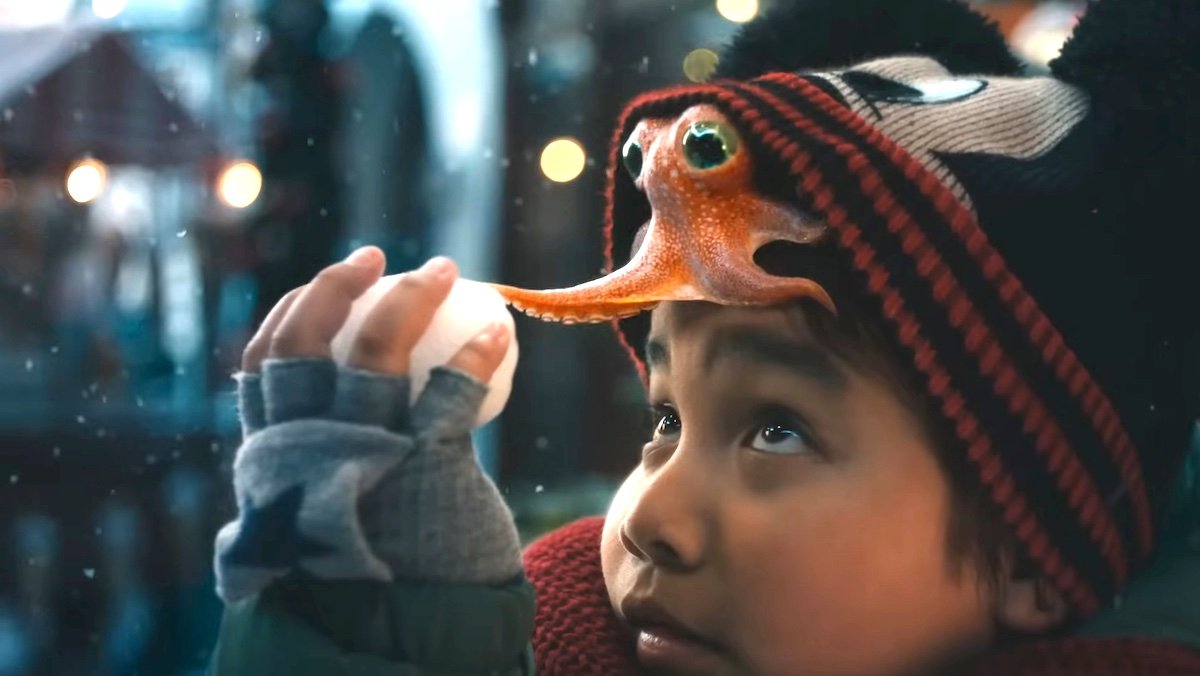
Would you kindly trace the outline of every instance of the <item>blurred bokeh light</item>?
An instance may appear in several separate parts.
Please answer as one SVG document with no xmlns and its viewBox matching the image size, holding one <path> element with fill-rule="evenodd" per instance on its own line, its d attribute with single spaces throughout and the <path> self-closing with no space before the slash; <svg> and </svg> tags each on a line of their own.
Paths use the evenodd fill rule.
<svg viewBox="0 0 1200 676">
<path fill-rule="evenodd" d="M 89 158 L 75 163 L 68 171 L 66 182 L 66 189 L 69 196 L 76 202 L 82 204 L 93 201 L 103 193 L 107 183 L 107 168 L 105 164 L 97 160 Z"/>
<path fill-rule="evenodd" d="M 700 48 L 690 51 L 685 57 L 683 63 L 683 70 L 686 77 L 693 82 L 705 82 L 710 78 L 718 65 L 719 57 L 715 51 L 705 48 Z"/>
<path fill-rule="evenodd" d="M 1057 57 L 1083 11 L 1084 7 L 1083 3 L 1056 0 L 1034 8 L 1022 17 L 1015 25 L 1010 40 L 1013 51 L 1036 67 L 1045 68 L 1051 60 Z"/>
<path fill-rule="evenodd" d="M 563 183 L 575 180 L 582 172 L 586 164 L 586 154 L 582 145 L 576 140 L 572 138 L 558 138 L 547 144 L 541 153 L 540 166 L 544 175 L 552 181 Z"/>
<path fill-rule="evenodd" d="M 262 189 L 263 179 L 260 170 L 253 163 L 242 161 L 231 165 L 222 172 L 218 182 L 218 192 L 222 201 L 232 207 L 240 209 L 250 206 L 256 201 Z"/>
<path fill-rule="evenodd" d="M 716 0 L 716 9 L 721 16 L 730 21 L 736 23 L 744 23 L 750 21 L 757 15 L 759 8 L 759 4 L 757 0 Z"/>
</svg>

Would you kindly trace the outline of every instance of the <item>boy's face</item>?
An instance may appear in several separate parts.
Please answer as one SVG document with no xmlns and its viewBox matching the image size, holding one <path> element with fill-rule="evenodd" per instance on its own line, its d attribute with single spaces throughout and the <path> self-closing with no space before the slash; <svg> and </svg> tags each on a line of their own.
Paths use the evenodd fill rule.
<svg viewBox="0 0 1200 676">
<path fill-rule="evenodd" d="M 883 382 L 852 369 L 815 341 L 795 309 L 721 307 L 704 303 L 665 303 L 653 312 L 648 354 L 655 429 L 641 462 L 622 485 L 609 511 L 601 545 L 604 577 L 614 609 L 638 631 L 638 658 L 654 671 L 685 674 L 880 674 L 921 673 L 982 649 L 992 638 L 991 604 L 972 565 L 955 565 L 947 554 L 950 488 L 916 417 Z"/>
</svg>

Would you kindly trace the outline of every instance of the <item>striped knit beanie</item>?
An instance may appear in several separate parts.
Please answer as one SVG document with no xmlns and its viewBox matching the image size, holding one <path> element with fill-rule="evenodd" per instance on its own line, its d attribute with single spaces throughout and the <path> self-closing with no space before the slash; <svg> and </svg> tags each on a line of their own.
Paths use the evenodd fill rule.
<svg viewBox="0 0 1200 676">
<path fill-rule="evenodd" d="M 666 255 L 697 260 L 685 235 L 663 243 L 664 223 L 645 231 L 661 206 L 635 179 L 645 159 L 633 133 L 641 121 L 692 118 L 680 148 L 696 181 L 743 153 L 754 165 L 754 185 L 828 230 L 818 241 L 791 244 L 799 260 L 813 261 L 808 278 L 836 307 L 844 294 L 821 286 L 820 269 L 835 265 L 856 282 L 855 296 L 868 299 L 901 362 L 912 365 L 965 459 L 974 467 L 1028 558 L 1062 591 L 1082 617 L 1109 603 L 1153 553 L 1164 504 L 1200 409 L 1199 321 L 1200 251 L 1195 194 L 1200 188 L 1200 8 L 1193 0 L 1102 0 L 1092 5 L 1047 76 L 1023 76 L 994 27 L 953 0 L 788 2 L 747 26 L 725 53 L 714 81 L 642 94 L 625 109 L 615 134 L 609 166 L 607 226 L 609 276 L 575 289 L 535 296 L 507 290 L 510 301 L 537 315 L 580 320 L 622 316 L 670 297 L 622 291 L 639 304 L 622 306 L 595 290 L 621 285 L 631 265 L 662 269 Z M 649 321 L 645 314 L 620 320 L 620 332 L 639 364 Z M 702 273 L 686 284 L 699 298 L 724 299 Z"/>
</svg>

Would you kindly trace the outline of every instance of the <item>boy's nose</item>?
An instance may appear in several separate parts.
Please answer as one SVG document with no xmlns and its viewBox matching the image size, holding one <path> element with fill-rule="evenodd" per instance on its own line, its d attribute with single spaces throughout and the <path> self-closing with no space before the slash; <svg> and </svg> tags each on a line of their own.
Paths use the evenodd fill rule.
<svg viewBox="0 0 1200 676">
<path fill-rule="evenodd" d="M 697 495 L 705 493 L 694 486 L 688 491 L 686 485 L 678 486 L 680 477 L 670 476 L 670 467 L 663 467 L 656 476 L 650 478 L 643 491 L 631 504 L 620 527 L 620 541 L 629 553 L 640 559 L 679 572 L 695 569 L 704 563 L 708 546 L 708 536 L 700 506 L 696 501 Z"/>
</svg>

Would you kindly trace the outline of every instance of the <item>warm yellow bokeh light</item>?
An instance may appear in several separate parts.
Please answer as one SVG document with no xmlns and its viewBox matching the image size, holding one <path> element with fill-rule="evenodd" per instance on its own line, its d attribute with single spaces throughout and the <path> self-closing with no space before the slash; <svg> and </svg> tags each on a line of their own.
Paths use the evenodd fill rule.
<svg viewBox="0 0 1200 676">
<path fill-rule="evenodd" d="M 261 191 L 263 180 L 260 171 L 253 163 L 242 161 L 233 164 L 224 170 L 219 179 L 218 190 L 221 199 L 230 206 L 236 208 L 245 208 L 252 204 L 258 197 Z"/>
<path fill-rule="evenodd" d="M 747 22 L 754 18 L 757 14 L 759 9 L 757 0 L 716 0 L 716 9 L 725 19 L 737 23 L 742 23 Z"/>
<path fill-rule="evenodd" d="M 66 182 L 66 190 L 71 199 L 80 204 L 91 202 L 103 193 L 107 183 L 107 167 L 100 161 L 89 158 L 78 162 L 69 169 Z"/>
<path fill-rule="evenodd" d="M 581 174 L 586 164 L 586 154 L 583 147 L 577 140 L 570 138 L 559 138 L 548 143 L 541 153 L 540 166 L 544 175 L 552 181 L 561 182 L 568 182 L 573 180 Z"/>
<path fill-rule="evenodd" d="M 717 66 L 719 59 L 718 54 L 711 49 L 699 48 L 693 50 L 686 55 L 683 64 L 684 75 L 692 82 L 705 82 L 711 77 Z"/>
<path fill-rule="evenodd" d="M 127 0 L 92 0 L 92 8 L 93 12 L 98 18 L 105 19 L 110 19 L 114 18 L 118 15 L 126 8 Z"/>
<path fill-rule="evenodd" d="M 1040 66 L 1045 66 L 1052 60 L 1057 57 L 1070 34 L 1068 29 L 1052 30 L 1038 32 L 1017 46 L 1024 56 Z"/>
</svg>

